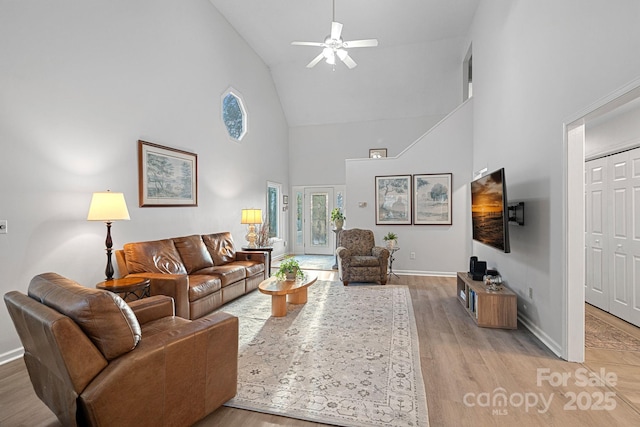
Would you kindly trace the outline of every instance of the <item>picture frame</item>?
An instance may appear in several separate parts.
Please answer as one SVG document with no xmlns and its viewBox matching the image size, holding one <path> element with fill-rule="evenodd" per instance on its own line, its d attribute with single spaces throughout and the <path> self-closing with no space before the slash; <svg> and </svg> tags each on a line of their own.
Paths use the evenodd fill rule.
<svg viewBox="0 0 640 427">
<path fill-rule="evenodd" d="M 387 156 L 387 149 L 385 148 L 376 148 L 374 149 L 369 149 L 369 158 L 386 158 Z"/>
<path fill-rule="evenodd" d="M 139 188 L 139 207 L 148 207 L 197 206 L 197 154 L 139 140 L 138 144 Z"/>
<path fill-rule="evenodd" d="M 388 176 L 375 176 L 376 225 L 410 225 L 412 220 L 412 208 L 411 175 L 392 175 Z"/>
<path fill-rule="evenodd" d="M 452 225 L 452 200 L 451 196 L 452 182 L 452 173 L 444 173 L 442 174 L 419 174 L 413 175 L 413 223 L 416 225 Z"/>
</svg>

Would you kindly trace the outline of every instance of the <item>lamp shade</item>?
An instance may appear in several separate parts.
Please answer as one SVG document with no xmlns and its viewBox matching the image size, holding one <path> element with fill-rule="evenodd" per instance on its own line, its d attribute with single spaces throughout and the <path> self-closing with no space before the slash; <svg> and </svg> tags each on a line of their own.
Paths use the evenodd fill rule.
<svg viewBox="0 0 640 427">
<path fill-rule="evenodd" d="M 242 215 L 241 224 L 262 224 L 262 209 L 242 209 Z"/>
<path fill-rule="evenodd" d="M 123 193 L 108 192 L 97 192 L 93 194 L 87 218 L 90 221 L 103 221 L 107 222 L 119 220 L 129 220 L 130 218 L 129 214 Z"/>
</svg>

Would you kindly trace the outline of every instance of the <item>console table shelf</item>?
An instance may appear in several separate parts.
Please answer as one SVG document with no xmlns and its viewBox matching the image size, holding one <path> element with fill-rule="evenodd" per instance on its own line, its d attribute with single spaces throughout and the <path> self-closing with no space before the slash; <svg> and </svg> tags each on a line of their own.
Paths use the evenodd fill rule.
<svg viewBox="0 0 640 427">
<path fill-rule="evenodd" d="M 478 326 L 490 328 L 517 329 L 517 298 L 515 293 L 503 286 L 500 290 L 494 291 L 487 289 L 483 281 L 474 281 L 468 273 L 464 272 L 457 272 L 457 298 L 468 313 Z"/>
</svg>

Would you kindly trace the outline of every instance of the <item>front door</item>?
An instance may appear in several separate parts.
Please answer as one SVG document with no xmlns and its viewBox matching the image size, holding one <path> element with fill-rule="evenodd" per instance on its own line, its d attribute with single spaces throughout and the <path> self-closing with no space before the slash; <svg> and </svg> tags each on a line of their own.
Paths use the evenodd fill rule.
<svg viewBox="0 0 640 427">
<path fill-rule="evenodd" d="M 315 188 L 305 188 L 303 208 L 304 210 L 304 254 L 331 255 L 334 253 L 334 240 L 332 236 L 333 232 L 330 226 L 330 213 L 333 208 L 334 192 L 333 188 L 327 187 L 319 187 Z"/>
</svg>

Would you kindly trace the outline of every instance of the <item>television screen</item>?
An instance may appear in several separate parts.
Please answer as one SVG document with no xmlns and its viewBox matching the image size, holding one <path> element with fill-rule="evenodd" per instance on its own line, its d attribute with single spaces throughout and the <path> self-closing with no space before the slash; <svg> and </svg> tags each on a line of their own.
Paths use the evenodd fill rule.
<svg viewBox="0 0 640 427">
<path fill-rule="evenodd" d="M 503 168 L 486 175 L 471 182 L 472 225 L 473 233 L 473 239 L 480 242 L 505 252 L 510 253 L 508 229 L 507 200 L 504 169 Z"/>
</svg>

